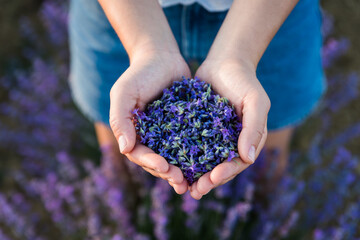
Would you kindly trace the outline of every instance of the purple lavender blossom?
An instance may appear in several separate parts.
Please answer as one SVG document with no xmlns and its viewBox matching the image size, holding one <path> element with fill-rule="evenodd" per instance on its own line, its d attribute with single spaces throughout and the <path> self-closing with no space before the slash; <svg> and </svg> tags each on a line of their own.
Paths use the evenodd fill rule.
<svg viewBox="0 0 360 240">
<path fill-rule="evenodd" d="M 25 238 L 26 239 L 32 239 L 36 238 L 34 229 L 32 225 L 27 220 L 26 216 L 25 216 L 17 210 L 7 198 L 7 197 L 0 193 L 0 206 L 1 204 L 0 213 L 0 223 L 4 223 L 4 224 L 12 229 L 16 237 L 20 238 L 21 239 Z"/>
<path fill-rule="evenodd" d="M 336 90 L 337 91 L 332 94 L 326 100 L 326 104 L 329 109 L 334 112 L 338 111 L 352 101 L 359 98 L 359 76 L 354 72 L 352 73 L 351 73 L 347 76 L 340 75 L 330 79 L 329 83 L 335 85 Z M 336 85 L 341 85 L 342 86 L 338 86 Z"/>
<path fill-rule="evenodd" d="M 342 146 L 347 143 L 351 140 L 356 138 L 360 136 L 360 122 L 358 122 L 354 124 L 349 126 L 335 137 L 331 139 L 327 139 L 323 144 L 325 149 L 327 150 L 336 148 L 336 146 Z"/>
<path fill-rule="evenodd" d="M 333 30 L 334 24 L 334 17 L 330 15 L 330 14 L 323 10 L 322 13 L 322 24 L 321 29 L 323 38 L 326 39 L 332 33 L 334 29 Z"/>
<path fill-rule="evenodd" d="M 188 191 L 187 193 L 183 195 L 183 199 L 182 206 L 181 206 L 183 211 L 189 215 L 193 213 L 197 210 L 199 206 L 199 202 L 191 197 L 190 193 Z"/>
<path fill-rule="evenodd" d="M 242 126 L 235 112 L 234 107 L 230 105 L 228 100 L 217 95 L 211 90 L 211 85 L 197 79 L 187 79 L 183 78 L 183 81 L 175 82 L 172 87 L 164 90 L 161 98 L 148 105 L 144 113 L 136 109 L 133 111 L 135 124 L 137 133 L 141 138 L 141 142 L 165 158 L 171 164 L 178 166 L 183 172 L 185 177 L 190 185 L 203 175 L 225 160 L 230 160 L 235 157 L 239 156 L 237 152 L 237 140 L 241 130 Z"/>
<path fill-rule="evenodd" d="M 235 227 L 238 220 L 246 221 L 246 218 L 247 214 L 251 209 L 251 204 L 242 202 L 239 202 L 234 206 L 228 209 L 226 217 L 224 223 L 223 228 L 220 233 L 221 239 L 228 239 L 231 235 L 232 232 Z"/>
<path fill-rule="evenodd" d="M 50 33 L 49 35 L 51 42 L 55 45 L 63 45 L 67 40 L 67 28 L 63 26 L 67 26 L 68 18 L 68 16 L 66 8 L 63 4 L 59 4 L 55 2 L 50 1 L 46 1 L 43 5 L 43 6 L 41 10 L 41 19 L 42 19 L 47 31 Z"/>
<path fill-rule="evenodd" d="M 156 239 L 163 240 L 169 239 L 169 235 L 166 228 L 169 220 L 168 218 L 170 213 L 170 209 L 167 205 L 169 201 L 170 197 L 170 187 L 167 182 L 161 179 L 157 179 L 156 184 L 151 192 L 152 202 L 152 209 L 150 213 L 152 219 L 155 225 L 154 234 L 155 232 Z"/>
<path fill-rule="evenodd" d="M 10 240 L 10 239 L 7 235 L 3 233 L 1 229 L 0 230 L 0 239 L 3 240 Z"/>
<path fill-rule="evenodd" d="M 185 224 L 187 228 L 191 229 L 195 232 L 198 232 L 200 227 L 197 223 L 199 220 L 201 216 L 197 213 L 197 211 L 199 208 L 200 202 L 191 197 L 190 193 L 188 191 L 187 193 L 183 195 L 183 201 L 181 207 L 183 211 L 187 214 L 187 216 Z"/>
<path fill-rule="evenodd" d="M 279 228 L 280 236 L 282 237 L 286 237 L 291 229 L 296 223 L 299 217 L 299 213 L 295 211 L 293 211 L 290 215 L 288 219 L 284 224 L 284 225 Z"/>
<path fill-rule="evenodd" d="M 118 234 L 114 235 L 111 239 L 112 240 L 124 240 L 124 238 Z"/>
<path fill-rule="evenodd" d="M 259 173 L 260 159 L 246 171 L 238 175 L 232 182 L 216 189 L 215 194 L 210 194 L 199 202 L 187 195 L 182 203 L 185 219 L 177 215 L 181 201 L 177 201 L 166 182 L 153 186 L 153 179 L 144 174 L 141 168 L 129 161 L 130 167 L 142 187 L 140 200 L 134 213 L 130 211 L 123 202 L 130 197 L 102 172 L 112 167 L 104 157 L 100 167 L 95 163 L 97 159 L 84 160 L 83 155 L 89 157 L 88 150 L 79 148 L 83 142 L 72 135 L 84 131 L 80 128 L 85 122 L 72 106 L 69 89 L 65 86 L 68 74 L 68 51 L 62 51 L 66 45 L 67 3 L 56 0 L 45 0 L 39 12 L 44 28 L 45 37 L 38 33 L 27 18 L 20 21 L 21 31 L 33 47 L 22 49 L 25 58 L 31 60 L 30 70 L 8 69 L 14 74 L 0 78 L 0 91 L 5 100 L 0 102 L 0 133 L 1 151 L 11 151 L 12 164 L 8 164 L 7 156 L 3 156 L 2 173 L 3 181 L 0 196 L 0 239 L 83 239 L 87 237 L 93 239 L 132 239 L 137 240 L 170 238 L 179 226 L 186 235 L 189 231 L 198 235 L 190 239 L 205 239 L 204 234 L 216 234 L 220 226 L 228 238 L 255 239 L 281 239 L 285 238 L 298 239 L 360 239 L 360 202 L 358 197 L 360 193 L 358 158 L 342 145 L 355 142 L 360 134 L 360 123 L 355 121 L 352 126 L 347 126 L 340 132 L 325 138 L 332 127 L 333 116 L 358 97 L 359 79 L 353 74 L 348 77 L 341 75 L 329 78 L 329 88 L 337 90 L 327 96 L 324 108 L 330 109 L 316 116 L 322 119 L 321 127 L 309 142 L 308 152 L 297 156 L 289 165 L 292 178 L 284 179 L 275 193 L 270 195 L 268 208 L 259 205 L 258 194 L 262 186 L 253 180 Z M 196 131 L 184 133 L 189 136 L 209 139 L 206 150 L 212 148 L 209 135 L 219 134 L 222 140 L 228 140 L 233 134 L 227 130 L 225 120 L 232 116 L 232 109 L 225 105 L 221 115 L 198 119 L 210 105 L 206 90 L 197 82 L 192 90 L 180 88 L 179 96 L 183 97 L 187 91 L 199 98 L 190 105 L 169 104 L 168 109 L 159 109 L 161 117 L 167 112 L 177 117 L 175 121 L 196 120 L 190 123 Z M 189 174 L 202 169 L 202 165 L 194 160 L 215 161 L 217 152 L 205 154 L 204 150 L 181 135 L 179 141 L 172 140 L 171 144 L 180 145 L 177 149 L 185 151 L 186 157 L 193 160 Z M 323 64 L 327 68 L 333 65 L 335 61 L 349 47 L 346 40 L 329 39 L 325 41 L 323 52 Z M 240 201 L 251 207 L 251 214 L 246 215 L 246 230 L 243 231 L 234 210 Z M 164 124 L 141 140 L 159 148 L 155 133 L 164 127 L 168 135 L 176 133 L 176 126 Z M 224 148 L 217 153 L 224 159 L 230 159 L 237 150 Z M 171 103 L 178 101 L 170 88 L 163 91 Z M 331 33 L 332 21 L 324 21 L 324 35 Z M 194 91 L 200 87 L 206 97 L 207 103 Z M 161 144 L 172 147 L 166 138 Z M 137 215 L 136 224 L 129 221 Z M 89 141 L 95 147 L 95 137 Z M 153 205 L 149 205 L 150 191 Z M 8 185 L 13 180 L 16 187 Z M 264 169 L 268 174 L 273 170 Z M 156 103 L 164 106 L 164 101 Z M 215 149 L 224 146 L 214 145 Z M 135 115 L 144 113 L 135 111 Z M 83 170 L 79 163 L 84 163 Z M 305 180 L 303 187 L 300 180 Z M 109 150 L 102 148 L 103 153 Z M 221 129 L 217 133 L 213 129 Z"/>
<path fill-rule="evenodd" d="M 233 193 L 232 182 L 227 182 L 227 183 L 217 187 L 215 190 L 215 196 L 221 199 L 221 198 L 230 197 L 231 197 Z"/>
<path fill-rule="evenodd" d="M 344 38 L 338 40 L 330 37 L 323 47 L 322 52 L 322 64 L 324 68 L 327 68 L 331 66 L 334 62 L 336 60 L 341 56 L 349 49 L 350 43 L 348 39 Z"/>
<path fill-rule="evenodd" d="M 225 209 L 225 208 L 224 204 L 221 203 L 217 201 L 213 200 L 208 200 L 210 201 L 206 201 L 205 204 L 206 209 L 212 210 L 218 213 L 224 213 Z"/>
</svg>

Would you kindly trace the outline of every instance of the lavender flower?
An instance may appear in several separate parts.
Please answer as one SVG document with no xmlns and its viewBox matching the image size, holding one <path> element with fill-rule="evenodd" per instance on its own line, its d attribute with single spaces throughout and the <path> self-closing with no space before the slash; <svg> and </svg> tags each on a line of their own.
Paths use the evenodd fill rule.
<svg viewBox="0 0 360 240">
<path fill-rule="evenodd" d="M 53 2 L 49 1 L 45 2 L 41 10 L 41 19 L 42 19 L 47 31 L 50 32 L 49 37 L 51 41 L 54 45 L 63 45 L 67 40 L 67 28 L 64 28 L 64 26 L 67 26 L 68 18 L 66 7 L 64 5 Z"/>
<path fill-rule="evenodd" d="M 218 213 L 224 213 L 225 207 L 224 205 L 219 202 L 214 200 L 210 200 L 210 201 L 205 202 L 205 205 L 206 209 L 212 210 Z"/>
<path fill-rule="evenodd" d="M 360 128 L 360 123 L 355 118 L 351 125 L 341 124 L 341 131 L 334 131 L 338 123 L 335 115 L 348 119 L 343 114 L 344 107 L 357 105 L 356 100 L 359 96 L 359 79 L 356 74 L 329 74 L 329 92 L 320 113 L 314 116 L 322 121 L 313 136 L 305 129 L 304 133 L 309 142 L 305 149 L 296 151 L 289 165 L 290 177 L 285 177 L 274 192 L 261 195 L 262 184 L 257 181 L 263 173 L 268 177 L 274 173 L 263 160 L 276 162 L 276 156 L 266 155 L 230 182 L 199 201 L 194 200 L 187 194 L 183 199 L 172 192 L 165 181 L 158 180 L 154 186 L 154 179 L 143 173 L 140 167 L 128 161 L 131 174 L 140 186 L 138 198 L 135 202 L 117 176 L 122 176 L 111 163 L 118 161 L 107 146 L 101 146 L 102 158 L 100 167 L 92 152 L 97 147 L 93 131 L 81 127 L 88 125 L 74 107 L 66 84 L 68 76 L 68 52 L 66 48 L 67 1 L 45 0 L 39 10 L 39 18 L 42 25 L 34 27 L 30 18 L 22 17 L 19 23 L 23 37 L 32 47 L 22 47 L 21 52 L 29 62 L 29 69 L 19 68 L 15 65 L 5 70 L 11 74 L 0 77 L 0 154 L 2 158 L 0 200 L 0 239 L 130 239 L 136 240 L 173 238 L 180 230 L 187 239 L 212 239 L 218 235 L 234 239 L 360 239 L 360 212 L 359 157 L 355 154 Z M 187 80 L 165 90 L 163 98 L 153 103 L 145 112 L 135 111 L 142 121 L 138 126 L 143 129 L 143 142 L 163 151 L 169 161 L 174 161 L 187 170 L 190 177 L 202 172 L 204 166 L 215 164 L 217 159 L 230 160 L 236 153 L 236 145 L 232 150 L 230 145 L 238 129 L 236 123 L 232 129 L 228 119 L 234 117 L 234 111 L 225 100 L 213 94 L 208 84 L 195 80 Z M 323 65 L 330 68 L 349 46 L 347 39 L 326 39 L 323 51 Z M 324 21 L 323 28 L 325 36 L 331 35 L 332 19 L 327 17 Z M 149 119 L 153 116 L 160 116 L 160 122 Z M 263 197 L 268 202 L 267 206 L 259 202 Z M 129 202 L 135 203 L 133 208 L 128 207 Z"/>
<path fill-rule="evenodd" d="M 124 240 L 124 238 L 118 234 L 114 235 L 111 239 L 112 240 Z"/>
<path fill-rule="evenodd" d="M 192 198 L 189 192 L 187 192 L 187 193 L 183 195 L 183 201 L 181 207 L 182 209 L 187 215 L 186 223 L 185 224 L 187 228 L 191 229 L 196 232 L 198 232 L 200 227 L 197 223 L 199 221 L 200 217 L 200 216 L 197 212 L 197 211 L 199 207 L 199 201 L 196 200 Z"/>
<path fill-rule="evenodd" d="M 10 238 L 2 232 L 1 228 L 0 231 L 0 239 L 3 240 L 10 240 Z"/>
<path fill-rule="evenodd" d="M 346 52 L 349 48 L 350 44 L 348 39 L 344 38 L 338 40 L 331 38 L 330 38 L 323 47 L 322 52 L 322 64 L 324 68 L 327 68 L 333 65 L 334 61 L 336 60 Z"/>
<path fill-rule="evenodd" d="M 152 209 L 150 213 L 152 219 L 155 225 L 155 230 L 154 228 L 156 238 L 160 240 L 164 240 L 169 239 L 168 233 L 166 227 L 168 223 L 168 218 L 170 211 L 169 212 L 169 207 L 167 205 L 170 197 L 169 193 L 170 187 L 167 183 L 167 182 L 161 179 L 157 179 L 155 187 L 153 188 L 151 193 L 152 201 Z"/>
<path fill-rule="evenodd" d="M 183 78 L 183 81 L 175 82 L 172 87 L 164 90 L 161 98 L 148 105 L 144 113 L 137 109 L 133 111 L 136 129 L 141 138 L 141 142 L 165 158 L 171 164 L 178 166 L 183 172 L 185 177 L 190 185 L 203 175 L 225 160 L 230 160 L 235 157 L 239 156 L 237 152 L 237 140 L 242 128 L 233 106 L 230 106 L 228 100 L 217 95 L 213 92 L 210 85 L 198 79 L 187 79 Z"/>
<path fill-rule="evenodd" d="M 288 219 L 283 226 L 281 226 L 279 230 L 282 237 L 286 237 L 291 229 L 295 224 L 299 217 L 299 213 L 295 211 L 293 212 L 292 212 Z"/>
<path fill-rule="evenodd" d="M 188 191 L 187 193 L 183 195 L 183 201 L 182 206 L 181 206 L 183 211 L 189 215 L 193 214 L 198 208 L 199 206 L 199 202 L 191 197 L 190 193 Z"/>
<path fill-rule="evenodd" d="M 240 219 L 245 222 L 247 214 L 251 209 L 251 204 L 247 203 L 239 202 L 239 203 L 232 207 L 228 209 L 228 211 L 225 219 L 223 228 L 220 234 L 222 240 L 223 239 L 228 239 L 231 235 L 232 232 L 236 225 L 236 222 Z"/>
<path fill-rule="evenodd" d="M 336 112 L 340 109 L 345 106 L 352 101 L 358 98 L 359 94 L 359 78 L 357 74 L 353 72 L 354 73 L 351 73 L 347 76 L 339 75 L 341 76 L 336 76 L 337 79 L 332 78 L 329 80 L 331 84 L 335 85 L 336 91 L 330 95 L 326 101 L 326 105 L 331 111 Z M 340 85 L 341 83 L 341 87 L 340 87 L 336 85 Z"/>
</svg>

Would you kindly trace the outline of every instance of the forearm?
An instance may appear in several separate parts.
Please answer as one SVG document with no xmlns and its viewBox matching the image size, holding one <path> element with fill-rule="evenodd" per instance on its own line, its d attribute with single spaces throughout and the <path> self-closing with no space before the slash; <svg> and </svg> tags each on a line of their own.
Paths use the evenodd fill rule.
<svg viewBox="0 0 360 240">
<path fill-rule="evenodd" d="M 177 45 L 162 9 L 157 0 L 98 0 L 108 18 L 111 24 L 118 35 L 130 58 L 130 61 L 136 56 L 139 51 L 143 53 L 147 51 L 179 52 Z"/>
<path fill-rule="evenodd" d="M 294 7 L 297 4 L 298 0 L 234 0 L 234 1 L 221 27 L 210 51 L 208 57 L 225 56 L 230 59 L 246 60 L 256 68 L 257 64 L 271 40 Z"/>
</svg>

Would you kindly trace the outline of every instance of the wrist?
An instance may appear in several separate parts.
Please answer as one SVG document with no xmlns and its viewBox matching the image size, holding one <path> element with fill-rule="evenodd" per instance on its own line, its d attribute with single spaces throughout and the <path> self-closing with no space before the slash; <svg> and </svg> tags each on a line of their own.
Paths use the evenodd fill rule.
<svg viewBox="0 0 360 240">
<path fill-rule="evenodd" d="M 190 77 L 190 72 L 186 62 L 179 51 L 174 50 L 162 49 L 148 48 L 144 49 L 144 48 L 137 52 L 132 57 L 130 61 L 130 67 L 134 69 L 138 69 L 147 68 L 153 72 L 161 73 L 162 76 L 169 80 L 180 80 L 182 76 Z"/>
<path fill-rule="evenodd" d="M 139 63 L 143 63 L 150 62 L 155 64 L 169 68 L 171 66 L 172 66 L 177 63 L 181 63 L 185 62 L 180 52 L 181 51 L 159 48 L 141 48 L 137 51 L 135 52 L 130 56 L 129 54 L 130 61 L 130 65 L 138 65 Z"/>
<path fill-rule="evenodd" d="M 232 68 L 240 69 L 252 72 L 255 74 L 257 65 L 250 59 L 239 56 L 235 56 L 224 54 L 219 54 L 215 56 L 213 55 L 209 55 L 206 59 L 204 63 L 206 63 L 204 65 L 212 66 L 216 66 L 218 70 L 219 71 L 220 71 L 224 68 Z"/>
<path fill-rule="evenodd" d="M 168 41 L 162 42 L 164 44 L 161 44 L 155 43 L 150 40 L 148 41 L 144 41 L 140 43 L 137 43 L 132 49 L 132 50 L 128 52 L 130 63 L 139 59 L 157 57 L 161 57 L 165 58 L 173 56 L 176 57 L 181 56 L 181 54 L 176 42 L 174 43 Z"/>
</svg>

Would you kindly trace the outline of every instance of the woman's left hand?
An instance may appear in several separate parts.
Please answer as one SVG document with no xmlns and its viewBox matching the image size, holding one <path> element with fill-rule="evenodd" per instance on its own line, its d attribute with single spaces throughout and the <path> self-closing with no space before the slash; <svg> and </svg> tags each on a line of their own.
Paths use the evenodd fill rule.
<svg viewBox="0 0 360 240">
<path fill-rule="evenodd" d="M 238 174 L 244 170 L 253 163 L 259 154 L 265 143 L 267 135 L 267 115 L 270 108 L 270 101 L 265 91 L 256 77 L 256 67 L 249 62 L 243 61 L 239 59 L 219 59 L 207 59 L 199 68 L 195 75 L 201 79 L 211 84 L 214 91 L 221 96 L 229 99 L 231 104 L 234 104 L 236 112 L 242 120 L 243 127 L 238 140 L 238 149 L 240 158 L 235 158 L 231 161 L 225 161 L 217 166 L 211 171 L 205 174 L 196 182 L 190 187 L 191 196 L 198 200 L 204 195 L 214 188 L 231 180 Z"/>
</svg>

